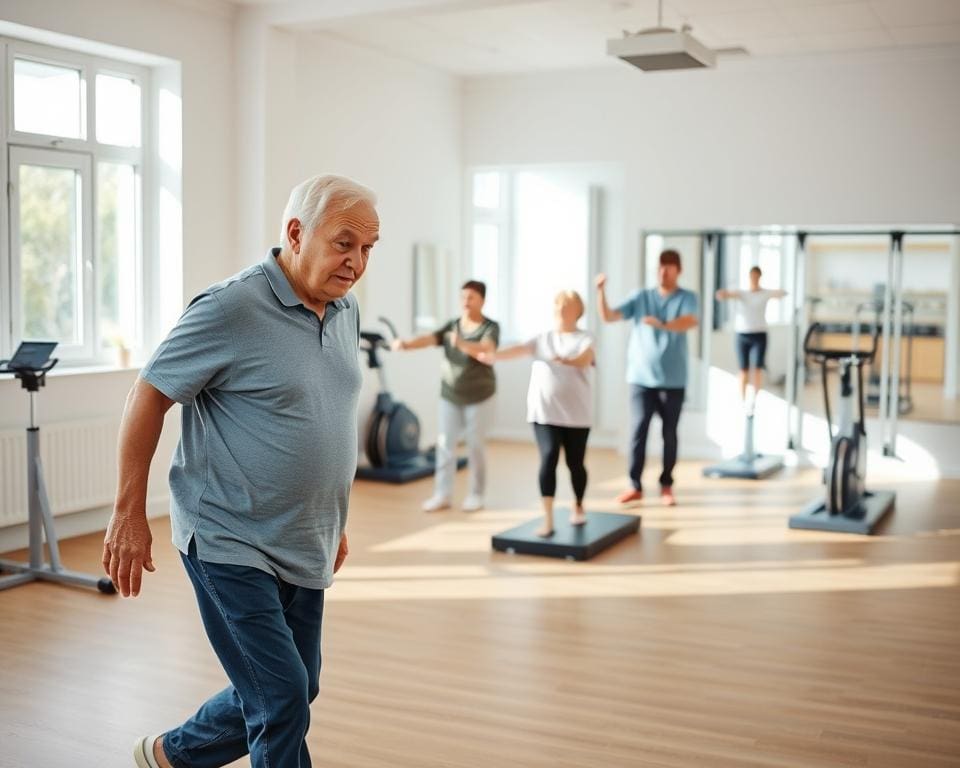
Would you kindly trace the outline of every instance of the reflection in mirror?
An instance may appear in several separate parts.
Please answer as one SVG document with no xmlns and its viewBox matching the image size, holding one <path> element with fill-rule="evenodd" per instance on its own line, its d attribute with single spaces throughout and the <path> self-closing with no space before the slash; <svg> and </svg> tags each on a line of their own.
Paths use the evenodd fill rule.
<svg viewBox="0 0 960 768">
<path fill-rule="evenodd" d="M 787 300 L 788 275 L 792 274 L 796 238 L 777 231 L 719 235 L 716 253 L 716 262 L 711 364 L 737 377 L 742 400 L 745 395 L 744 388 L 756 389 L 757 384 L 781 397 L 785 394 L 792 301 Z M 742 374 L 740 356 L 746 356 L 748 363 L 755 363 L 760 354 L 756 344 L 751 345 L 749 337 L 763 332 L 767 334 L 762 371 L 751 364 L 752 375 L 746 377 Z"/>
<path fill-rule="evenodd" d="M 883 379 L 885 347 L 891 349 L 891 360 L 886 367 L 887 382 L 896 401 L 901 419 L 960 422 L 960 405 L 956 390 L 958 333 L 957 320 L 960 301 L 960 252 L 956 235 L 918 235 L 907 232 L 903 238 L 902 299 L 902 327 L 899 356 L 893 346 L 893 328 L 889 347 L 882 344 L 874 362 L 866 372 L 865 393 L 869 413 L 876 413 Z M 856 319 L 866 324 L 882 314 L 887 288 L 891 238 L 884 235 L 811 235 L 807 248 L 807 297 L 810 319 L 825 323 L 838 340 L 850 339 Z M 899 383 L 890 368 L 894 357 L 899 357 Z"/>
<path fill-rule="evenodd" d="M 656 285 L 656 255 L 665 247 L 675 247 L 684 255 L 683 285 L 697 292 L 701 300 L 701 337 L 690 342 L 690 403 L 696 410 L 703 402 L 707 415 L 707 437 L 728 452 L 738 450 L 743 417 L 757 408 L 756 431 L 761 451 L 823 443 L 816 434 L 804 435 L 804 423 L 821 424 L 825 415 L 819 369 L 805 360 L 801 348 L 804 333 L 813 321 L 824 324 L 825 342 L 840 349 L 867 345 L 872 325 L 880 327 L 877 358 L 865 368 L 864 395 L 867 417 L 880 425 L 873 431 L 887 455 L 896 455 L 897 420 L 960 423 L 960 234 L 954 226 L 881 227 L 775 227 L 650 230 L 643 232 L 642 285 Z M 759 400 L 750 400 L 755 387 L 750 373 L 744 386 L 738 334 L 749 327 L 746 308 L 736 295 L 750 290 L 752 269 L 760 268 L 760 288 L 774 292 L 753 315 L 767 335 Z M 699 385 L 703 400 L 695 394 Z M 837 382 L 829 381 L 831 393 Z"/>
<path fill-rule="evenodd" d="M 414 261 L 413 330 L 414 334 L 432 331 L 439 327 L 445 320 L 447 315 L 447 289 L 445 277 L 445 265 L 447 260 L 441 259 L 436 245 L 427 243 L 415 243 L 414 248 Z"/>
</svg>

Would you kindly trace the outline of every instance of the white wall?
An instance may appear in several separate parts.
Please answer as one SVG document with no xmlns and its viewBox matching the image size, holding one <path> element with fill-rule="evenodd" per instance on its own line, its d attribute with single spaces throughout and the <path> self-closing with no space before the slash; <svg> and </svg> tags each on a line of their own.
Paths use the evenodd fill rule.
<svg viewBox="0 0 960 768">
<path fill-rule="evenodd" d="M 232 273 L 236 268 L 235 156 L 233 12 L 226 4 L 127 0 L 121 4 L 110 0 L 74 0 L 54 3 L 31 0 L 5 0 L 0 8 L 0 20 L 146 52 L 178 61 L 182 64 L 183 166 L 182 194 L 183 210 L 183 296 L 188 299 L 208 285 Z M 136 375 L 135 370 L 51 377 L 40 397 L 42 423 L 117 418 L 122 409 L 124 398 Z M 20 391 L 18 383 L 6 377 L 0 380 L 0 429 L 18 429 L 26 425 L 26 394 Z M 165 490 L 165 475 L 179 426 L 175 410 L 168 416 L 167 427 L 153 466 L 150 491 Z"/>
<path fill-rule="evenodd" d="M 960 47 L 722 62 L 718 70 L 705 72 L 645 73 L 629 68 L 470 79 L 464 87 L 464 160 L 467 165 L 605 162 L 619 164 L 624 170 L 624 249 L 606 268 L 610 276 L 608 295 L 619 298 L 639 283 L 639 230 L 768 224 L 825 224 L 960 223 Z M 684 455 L 710 454 L 719 448 L 705 440 L 706 415 L 688 410 L 681 423 Z M 626 388 L 622 384 L 618 399 L 627 410 Z M 606 329 L 601 344 L 614 340 Z M 520 392 L 502 392 L 500 396 L 519 397 Z"/>
<path fill-rule="evenodd" d="M 261 237 L 259 247 L 252 252 L 245 242 L 239 254 L 247 262 L 260 258 L 264 249 L 277 243 L 282 211 L 291 187 L 317 173 L 340 173 L 371 187 L 378 194 L 382 241 L 375 247 L 365 275 L 356 288 L 365 327 L 371 325 L 380 314 L 392 319 L 403 335 L 412 332 L 413 248 L 415 241 L 434 243 L 459 266 L 461 207 L 461 96 L 459 79 L 434 70 L 351 45 L 321 34 L 266 31 L 247 15 L 238 26 L 247 39 L 259 37 L 268 64 L 262 90 L 242 89 L 238 108 L 248 114 L 269 103 L 268 118 L 262 129 L 267 141 L 262 173 L 262 205 L 242 188 L 241 217 L 260 222 L 249 228 L 252 237 Z M 427 443 L 435 438 L 440 356 L 437 349 L 391 355 L 387 362 L 392 390 L 419 414 Z M 374 384 L 371 378 L 363 397 L 362 413 L 372 405 Z M 449 269 L 452 295 L 460 275 L 456 267 Z M 238 162 L 244 162 L 246 147 L 241 147 Z"/>
</svg>

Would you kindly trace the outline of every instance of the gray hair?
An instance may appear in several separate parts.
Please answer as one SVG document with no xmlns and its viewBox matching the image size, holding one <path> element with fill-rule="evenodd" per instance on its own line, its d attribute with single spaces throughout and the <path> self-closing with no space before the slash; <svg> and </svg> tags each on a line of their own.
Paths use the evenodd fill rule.
<svg viewBox="0 0 960 768">
<path fill-rule="evenodd" d="M 373 206 L 377 205 L 376 195 L 369 189 L 346 177 L 334 175 L 319 175 L 302 182 L 292 190 L 283 213 L 280 242 L 284 247 L 288 246 L 287 229 L 290 219 L 298 219 L 305 230 L 314 230 L 330 206 L 331 202 L 336 201 L 340 207 L 339 210 L 345 210 L 360 202 L 366 202 Z"/>
</svg>

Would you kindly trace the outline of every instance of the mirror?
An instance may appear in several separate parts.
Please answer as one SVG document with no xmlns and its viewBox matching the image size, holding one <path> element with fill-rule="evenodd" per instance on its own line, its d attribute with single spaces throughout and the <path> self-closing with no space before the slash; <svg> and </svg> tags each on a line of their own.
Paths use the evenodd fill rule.
<svg viewBox="0 0 960 768">
<path fill-rule="evenodd" d="M 430 243 L 415 243 L 413 251 L 413 315 L 412 322 L 414 334 L 434 331 L 447 319 L 448 311 L 447 305 L 449 291 L 447 290 L 446 267 L 450 260 L 449 254 L 442 258 L 437 246 Z"/>
</svg>

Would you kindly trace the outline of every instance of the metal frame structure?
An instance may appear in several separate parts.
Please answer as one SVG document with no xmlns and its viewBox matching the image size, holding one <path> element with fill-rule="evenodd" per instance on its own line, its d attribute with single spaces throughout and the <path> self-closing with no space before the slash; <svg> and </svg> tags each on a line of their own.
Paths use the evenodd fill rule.
<svg viewBox="0 0 960 768">
<path fill-rule="evenodd" d="M 53 358 L 39 368 L 19 368 L 8 365 L 0 368 L 0 373 L 13 374 L 29 394 L 29 425 L 26 430 L 27 460 L 27 481 L 29 548 L 29 559 L 27 563 L 9 560 L 0 560 L 0 571 L 13 572 L 0 578 L 0 590 L 39 580 L 93 588 L 105 594 L 114 594 L 116 590 L 110 578 L 84 574 L 66 569 L 62 566 L 51 507 L 46 489 L 40 451 L 40 431 L 37 422 L 35 397 L 40 387 L 44 386 L 46 373 L 56 365 L 57 359 Z M 44 536 L 49 550 L 49 565 L 44 558 Z"/>
<path fill-rule="evenodd" d="M 903 297 L 904 238 L 915 236 L 960 236 L 960 229 L 953 227 L 923 227 L 912 228 L 863 228 L 809 227 L 775 228 L 750 227 L 738 228 L 667 229 L 645 228 L 640 233 L 641 249 L 648 235 L 668 237 L 702 237 L 704 242 L 703 259 L 715 261 L 718 237 L 725 235 L 755 236 L 775 234 L 796 239 L 796 251 L 788 288 L 793 307 L 788 345 L 788 363 L 786 381 L 787 421 L 787 450 L 802 449 L 803 415 L 803 379 L 806 368 L 801 343 L 808 318 L 803 300 L 807 263 L 806 257 L 809 238 L 822 236 L 843 237 L 889 236 L 890 244 L 881 318 L 882 368 L 879 413 L 882 454 L 893 457 L 897 455 L 898 422 L 900 414 L 897 394 L 900 390 L 901 345 L 905 307 Z M 702 275 L 715 274 L 715 266 L 701 271 Z M 701 352 L 709 351 L 709 345 L 701 345 Z"/>
</svg>

